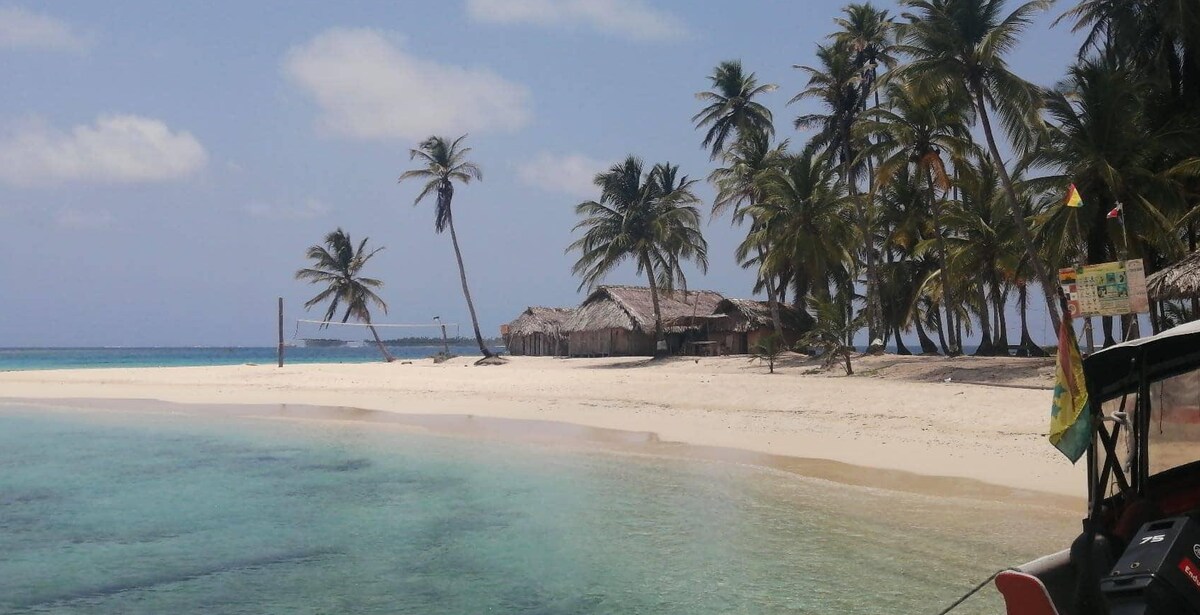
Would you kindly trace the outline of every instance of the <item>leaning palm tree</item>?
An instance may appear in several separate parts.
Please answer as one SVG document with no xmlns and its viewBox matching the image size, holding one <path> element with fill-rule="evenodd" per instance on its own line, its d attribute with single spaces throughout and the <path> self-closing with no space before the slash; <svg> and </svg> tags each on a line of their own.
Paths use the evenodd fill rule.
<svg viewBox="0 0 1200 615">
<path fill-rule="evenodd" d="M 1036 14 L 1049 8 L 1054 0 L 1029 0 L 1005 16 L 1004 10 L 1005 0 L 903 0 L 903 4 L 915 11 L 904 14 L 908 21 L 902 29 L 904 43 L 899 49 L 912 60 L 901 72 L 903 77 L 963 92 L 970 100 L 975 114 L 981 122 L 989 150 L 1004 187 L 1010 211 L 1043 289 L 1049 315 L 1055 330 L 1059 328 L 1060 320 L 1056 291 L 1057 285 L 1041 259 L 1009 173 L 1004 164 L 993 129 L 989 108 L 996 111 L 1011 141 L 1021 148 L 1028 145 L 1031 127 L 1039 125 L 1040 92 L 1037 88 L 1010 71 L 1004 56 L 1019 45 L 1019 36 Z"/>
<path fill-rule="evenodd" d="M 692 118 L 697 129 L 708 127 L 702 144 L 702 148 L 711 148 L 711 159 L 715 160 L 724 151 L 726 142 L 731 137 L 737 137 L 751 131 L 761 132 L 769 137 L 774 134 L 772 112 L 754 98 L 775 90 L 778 86 L 774 84 L 758 84 L 755 73 L 744 74 L 740 60 L 722 61 L 709 77 L 713 90 L 696 93 L 696 98 L 709 104 Z"/>
<path fill-rule="evenodd" d="M 584 235 L 569 246 L 566 251 L 577 251 L 581 254 L 572 271 L 581 278 L 580 289 L 593 287 L 615 268 L 627 260 L 635 262 L 638 273 L 646 276 L 650 291 L 655 319 L 655 340 L 662 340 L 663 330 L 658 289 L 672 290 L 677 282 L 686 289 L 686 279 L 681 268 L 682 260 L 692 260 L 703 271 L 707 271 L 707 245 L 700 230 L 701 215 L 695 205 L 700 202 L 691 190 L 696 181 L 678 175 L 678 167 L 669 163 L 658 164 L 647 173 L 643 173 L 643 161 L 630 155 L 626 160 L 597 175 L 593 183 L 601 190 L 599 201 L 586 201 L 576 206 L 576 213 L 583 218 L 572 230 L 584 230 Z"/>
<path fill-rule="evenodd" d="M 366 245 L 369 238 L 365 238 L 355 247 L 349 234 L 338 228 L 324 237 L 324 245 L 314 245 L 308 248 L 306 254 L 313 262 L 311 266 L 297 271 L 294 278 L 316 284 L 324 284 L 326 288 L 304 304 L 306 310 L 330 300 L 321 327 L 326 329 L 342 305 L 346 308 L 341 322 L 345 323 L 352 317 L 366 324 L 370 330 L 385 360 L 389 363 L 393 360 L 372 323 L 369 307 L 374 304 L 387 313 L 387 306 L 374 290 L 384 285 L 380 280 L 361 276 L 364 266 L 382 247 L 367 252 Z"/>
<path fill-rule="evenodd" d="M 471 318 L 477 343 L 485 359 L 496 355 L 485 346 L 469 289 L 462 257 L 453 221 L 452 208 L 455 180 L 466 184 L 473 180 L 482 180 L 482 172 L 478 166 L 465 158 L 472 148 L 462 146 L 465 135 L 452 141 L 438 136 L 430 136 L 415 149 L 410 150 L 410 160 L 418 159 L 426 166 L 404 172 L 398 179 L 402 182 L 408 179 L 428 180 L 414 201 L 415 206 L 429 194 L 436 193 L 435 230 L 439 234 L 449 229 L 460 274 L 461 285 Z"/>
</svg>

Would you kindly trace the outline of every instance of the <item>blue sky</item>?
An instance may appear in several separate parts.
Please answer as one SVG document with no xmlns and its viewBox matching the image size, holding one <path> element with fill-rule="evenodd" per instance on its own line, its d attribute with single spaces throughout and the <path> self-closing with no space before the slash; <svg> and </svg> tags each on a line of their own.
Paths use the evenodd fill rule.
<svg viewBox="0 0 1200 615">
<path fill-rule="evenodd" d="M 567 254 L 574 204 L 591 196 L 590 176 L 631 152 L 653 162 L 668 160 L 701 179 L 713 168 L 690 121 L 713 65 L 738 58 L 762 80 L 782 86 L 764 101 L 774 110 L 780 135 L 803 143 L 790 121 L 807 108 L 784 103 L 805 85 L 794 64 L 812 64 L 815 45 L 831 31 L 842 1 L 523 0 L 236 2 L 184 3 L 128 0 L 118 3 L 64 1 L 0 4 L 0 230 L 1 346 L 134 345 L 266 345 L 273 341 L 275 296 L 284 296 L 291 319 L 303 316 L 300 305 L 316 291 L 292 279 L 306 248 L 336 226 L 388 248 L 371 261 L 391 309 L 381 322 L 427 322 L 436 314 L 449 321 L 468 323 L 448 236 L 434 235 L 431 204 L 412 207 L 417 185 L 397 185 L 396 177 L 410 165 L 407 152 L 426 134 L 466 134 L 485 179 L 456 192 L 455 216 L 481 324 L 490 335 L 527 305 L 574 305 L 580 298 Z M 1010 63 L 1029 80 L 1048 85 L 1058 80 L 1077 48 L 1078 38 L 1049 22 L 1069 6 L 1061 4 L 1031 29 Z M 704 227 L 710 244 L 710 273 L 689 275 L 690 286 L 747 296 L 754 277 L 734 264 L 732 253 L 740 231 L 717 219 Z M 612 275 L 612 283 L 637 283 L 631 268 Z M 1037 317 L 1034 335 L 1050 337 Z"/>
</svg>

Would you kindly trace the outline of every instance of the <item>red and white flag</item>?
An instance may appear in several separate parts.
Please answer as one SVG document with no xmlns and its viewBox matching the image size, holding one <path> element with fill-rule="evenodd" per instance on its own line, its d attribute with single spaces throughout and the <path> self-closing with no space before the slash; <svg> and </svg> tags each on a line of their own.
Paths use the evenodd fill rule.
<svg viewBox="0 0 1200 615">
<path fill-rule="evenodd" d="M 1123 205 L 1119 204 L 1117 206 L 1107 213 L 1106 218 L 1109 219 L 1118 218 L 1123 215 Z"/>
</svg>

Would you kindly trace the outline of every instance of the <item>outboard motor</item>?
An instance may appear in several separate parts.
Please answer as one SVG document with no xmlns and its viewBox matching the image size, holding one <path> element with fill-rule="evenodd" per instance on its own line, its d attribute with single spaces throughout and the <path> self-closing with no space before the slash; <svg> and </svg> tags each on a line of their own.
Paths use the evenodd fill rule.
<svg viewBox="0 0 1200 615">
<path fill-rule="evenodd" d="M 1101 590 L 1109 606 L 1111 615 L 1200 615 L 1200 523 L 1189 517 L 1176 517 L 1146 523 L 1142 526 L 1108 576 L 1101 580 Z"/>
</svg>

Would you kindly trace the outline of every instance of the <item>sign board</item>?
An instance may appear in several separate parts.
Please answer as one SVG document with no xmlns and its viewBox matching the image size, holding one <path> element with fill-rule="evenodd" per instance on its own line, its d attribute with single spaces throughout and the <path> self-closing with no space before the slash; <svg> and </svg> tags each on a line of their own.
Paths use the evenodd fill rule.
<svg viewBox="0 0 1200 615">
<path fill-rule="evenodd" d="M 1060 284 L 1067 297 L 1071 317 L 1110 316 L 1150 312 L 1143 263 L 1140 259 L 1061 269 L 1059 273 Z"/>
</svg>

